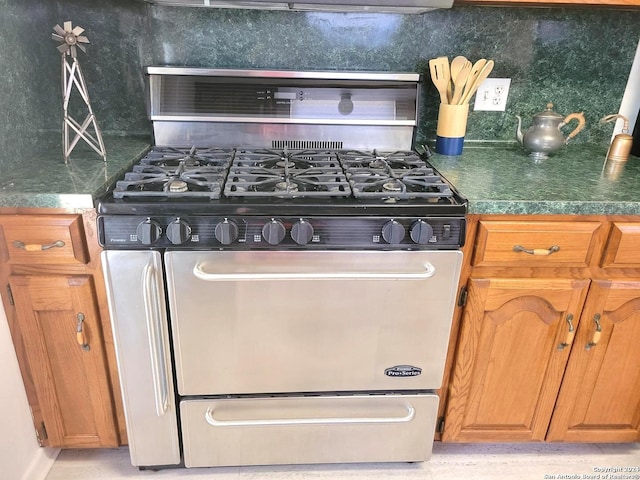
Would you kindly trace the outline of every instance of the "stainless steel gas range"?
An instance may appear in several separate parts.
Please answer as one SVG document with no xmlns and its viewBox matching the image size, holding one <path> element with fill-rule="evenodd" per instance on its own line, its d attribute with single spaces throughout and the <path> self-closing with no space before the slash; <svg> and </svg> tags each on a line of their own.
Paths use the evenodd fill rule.
<svg viewBox="0 0 640 480">
<path fill-rule="evenodd" d="M 412 73 L 302 72 L 148 67 L 150 111 L 156 145 L 98 204 L 98 223 L 132 461 L 139 467 L 249 465 L 295 463 L 421 461 L 430 457 L 439 400 L 436 392 L 442 379 L 464 242 L 466 202 L 412 147 L 420 90 L 420 76 Z"/>
</svg>

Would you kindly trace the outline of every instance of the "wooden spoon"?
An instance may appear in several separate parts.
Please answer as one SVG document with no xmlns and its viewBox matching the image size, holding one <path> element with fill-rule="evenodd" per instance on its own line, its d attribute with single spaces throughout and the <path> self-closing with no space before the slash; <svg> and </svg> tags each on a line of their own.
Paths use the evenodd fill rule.
<svg viewBox="0 0 640 480">
<path fill-rule="evenodd" d="M 455 89 L 455 85 L 458 75 L 462 69 L 469 61 L 463 56 L 457 56 L 451 61 L 450 71 L 451 81 L 448 86 L 448 97 L 451 101 L 451 103 L 456 103 L 452 99 L 454 95 Z"/>
<path fill-rule="evenodd" d="M 447 93 L 448 85 L 450 81 L 450 71 L 449 62 L 447 57 L 438 57 L 438 58 L 429 60 L 431 78 L 439 93 L 441 103 L 448 103 Z"/>
<path fill-rule="evenodd" d="M 468 60 L 462 66 L 457 72 L 454 79 L 453 73 L 452 78 L 454 86 L 454 90 L 453 95 L 451 102 L 453 104 L 459 104 L 466 84 L 470 73 L 472 65 Z"/>
<path fill-rule="evenodd" d="M 467 103 L 469 101 L 480 85 L 488 76 L 492 70 L 494 66 L 494 60 L 490 60 L 485 63 L 483 67 L 478 73 L 469 88 L 465 88 L 465 92 L 461 100 L 460 99 L 461 104 Z"/>
<path fill-rule="evenodd" d="M 469 92 L 475 80 L 482 69 L 486 63 L 486 59 L 478 59 L 473 65 L 469 73 L 468 78 L 464 87 L 464 90 L 460 99 L 460 104 L 464 103 L 463 99 L 468 96 L 468 92 Z"/>
</svg>

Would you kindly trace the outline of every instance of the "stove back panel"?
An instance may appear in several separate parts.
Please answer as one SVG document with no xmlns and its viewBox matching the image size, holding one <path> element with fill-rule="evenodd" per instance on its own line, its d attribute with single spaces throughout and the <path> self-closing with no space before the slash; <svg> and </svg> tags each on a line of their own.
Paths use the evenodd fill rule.
<svg viewBox="0 0 640 480">
<path fill-rule="evenodd" d="M 371 150 L 375 149 L 388 150 L 409 150 L 413 140 L 413 128 L 404 126 L 376 125 L 309 125 L 301 124 L 221 123 L 201 121 L 157 120 L 154 123 L 155 144 L 161 146 L 174 145 L 204 147 L 215 145 L 220 147 L 231 148 L 239 146 L 247 146 L 267 148 L 281 148 L 285 146 L 296 149 L 317 148 Z"/>
<path fill-rule="evenodd" d="M 147 67 L 150 97 L 149 116 L 153 122 L 156 145 L 177 145 L 235 147 L 244 145 L 272 148 L 279 144 L 325 143 L 351 149 L 410 150 L 418 115 L 420 75 L 416 73 L 308 72 L 204 69 L 196 68 Z"/>
</svg>

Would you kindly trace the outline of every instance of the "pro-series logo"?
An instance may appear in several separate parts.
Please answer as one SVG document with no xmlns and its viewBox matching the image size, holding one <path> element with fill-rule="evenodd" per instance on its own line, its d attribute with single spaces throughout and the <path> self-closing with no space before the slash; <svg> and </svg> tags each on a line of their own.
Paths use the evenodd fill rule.
<svg viewBox="0 0 640 480">
<path fill-rule="evenodd" d="M 386 376 L 395 377 L 411 377 L 421 375 L 422 369 L 411 365 L 399 365 L 391 367 L 387 368 L 384 372 Z"/>
</svg>

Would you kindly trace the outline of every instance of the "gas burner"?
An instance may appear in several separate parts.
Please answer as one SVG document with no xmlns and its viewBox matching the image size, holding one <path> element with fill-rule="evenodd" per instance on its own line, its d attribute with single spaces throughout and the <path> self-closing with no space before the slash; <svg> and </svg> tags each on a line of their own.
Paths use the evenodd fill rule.
<svg viewBox="0 0 640 480">
<path fill-rule="evenodd" d="M 288 182 L 282 181 L 284 182 L 279 182 L 275 184 L 274 189 L 279 192 L 296 193 L 299 191 L 298 186 L 296 183 L 292 184 Z"/>
<path fill-rule="evenodd" d="M 283 159 L 283 160 L 276 162 L 275 166 L 279 168 L 296 168 L 296 164 L 295 163 L 290 161 L 287 159 Z"/>
<path fill-rule="evenodd" d="M 383 191 L 394 192 L 400 192 L 403 190 L 403 186 L 400 182 L 396 181 L 390 181 L 382 184 L 382 189 Z"/>
<path fill-rule="evenodd" d="M 188 191 L 188 183 L 182 180 L 174 180 L 169 183 L 169 191 L 173 193 L 180 193 Z"/>
</svg>

